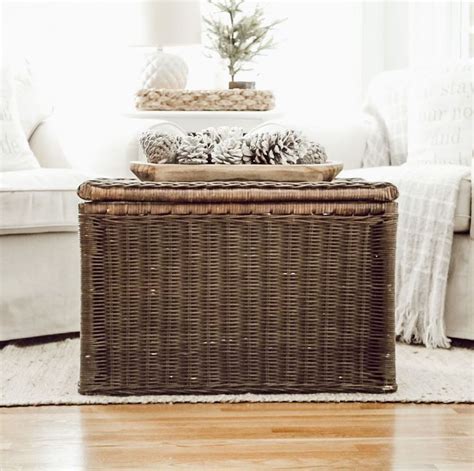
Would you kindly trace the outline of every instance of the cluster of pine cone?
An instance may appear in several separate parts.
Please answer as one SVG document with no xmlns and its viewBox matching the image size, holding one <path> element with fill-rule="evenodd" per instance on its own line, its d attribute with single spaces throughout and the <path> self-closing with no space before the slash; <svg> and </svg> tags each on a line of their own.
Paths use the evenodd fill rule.
<svg viewBox="0 0 474 471">
<path fill-rule="evenodd" d="M 222 127 L 218 128 L 208 128 L 198 133 L 192 133 L 184 138 L 177 153 L 177 161 L 181 164 L 193 164 L 197 163 L 218 164 L 238 164 L 242 163 L 242 147 L 243 129 L 235 127 Z"/>
<path fill-rule="evenodd" d="M 318 164 L 326 162 L 327 156 L 323 147 L 316 143 L 307 139 L 299 132 L 291 129 L 269 133 L 265 132 L 245 135 L 241 128 L 233 127 L 220 127 L 218 128 L 209 128 L 197 133 L 191 133 L 183 137 L 151 131 L 143 132 L 139 139 L 148 161 L 152 163 L 209 164 L 268 164 L 272 165 L 281 164 Z"/>
</svg>

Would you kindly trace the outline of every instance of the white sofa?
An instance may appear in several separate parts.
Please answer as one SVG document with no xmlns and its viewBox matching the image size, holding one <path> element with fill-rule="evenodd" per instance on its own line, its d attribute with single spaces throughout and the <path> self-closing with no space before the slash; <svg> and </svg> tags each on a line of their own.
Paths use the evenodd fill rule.
<svg viewBox="0 0 474 471">
<path fill-rule="evenodd" d="M 86 177 L 68 166 L 49 123 L 46 119 L 33 129 L 26 129 L 30 145 L 41 166 L 39 169 L 0 173 L 0 281 L 0 307 L 1 319 L 0 340 L 69 332 L 79 330 L 80 295 L 79 248 L 77 226 L 77 203 L 76 188 Z"/>
<path fill-rule="evenodd" d="M 0 173 L 0 340 L 4 340 L 79 331 L 80 323 L 80 260 L 79 253 L 76 188 L 87 176 L 71 167 L 65 156 L 54 129 L 54 123 L 49 117 L 51 110 L 41 106 L 32 97 L 32 84 L 23 80 L 19 94 L 25 97 L 19 101 L 20 113 L 30 146 L 41 165 L 41 169 L 25 171 Z M 472 184 L 467 178 L 459 195 L 454 242 L 446 305 L 447 336 L 474 339 L 472 304 L 473 244 L 474 232 L 472 225 Z M 361 166 L 369 130 L 361 115 L 321 125 L 286 122 L 286 125 L 300 128 L 325 146 L 331 159 L 344 161 L 346 169 L 353 169 Z M 142 159 L 138 149 L 137 133 L 146 128 L 155 127 L 170 129 L 166 122 L 116 119 L 106 124 L 106 140 L 97 144 L 90 152 L 97 159 L 101 158 L 100 174 L 128 176 L 128 161 Z M 359 169 L 359 176 L 370 178 L 370 169 Z M 84 139 L 84 128 L 76 131 L 77 139 Z M 111 173 L 107 171 L 107 158 L 110 162 Z"/>
<path fill-rule="evenodd" d="M 40 165 L 38 169 L 0 172 L 0 341 L 80 331 L 80 260 L 77 205 L 80 201 L 76 193 L 78 186 L 92 175 L 131 176 L 127 169 L 129 160 L 138 158 L 137 134 L 150 124 L 108 116 L 94 116 L 79 126 L 73 125 L 65 128 L 64 123 L 55 121 L 52 107 L 44 97 L 28 61 L 14 58 L 9 65 L 13 69 L 16 100 L 22 126 L 31 149 Z M 67 150 L 73 158 L 67 158 L 63 149 Z M 79 171 L 77 167 L 88 168 L 90 171 Z"/>
<path fill-rule="evenodd" d="M 72 169 L 65 156 L 54 131 L 54 125 L 51 119 L 52 107 L 40 92 L 28 61 L 9 58 L 8 65 L 13 73 L 13 83 L 19 116 L 23 130 L 40 167 L 29 170 L 0 172 L 0 340 L 76 331 L 79 327 L 80 292 L 79 265 L 79 250 L 77 226 L 77 204 L 76 187 L 87 177 L 81 173 Z"/>
<path fill-rule="evenodd" d="M 446 333 L 448 337 L 455 338 L 474 340 L 474 297 L 473 293 L 474 279 L 474 190 L 471 174 L 462 180 L 455 212 L 453 245 L 449 271 L 445 308 L 445 317 Z M 319 126 L 312 123 L 301 123 L 297 121 L 277 121 L 287 127 L 297 128 L 303 131 L 306 135 L 323 144 L 330 159 L 344 161 L 344 170 L 339 177 L 362 178 L 371 181 L 390 180 L 391 173 L 396 170 L 395 166 L 361 168 L 363 161 L 366 144 L 372 129 L 367 120 L 367 116 L 361 115 L 341 126 L 336 123 L 332 125 L 325 124 Z"/>
</svg>

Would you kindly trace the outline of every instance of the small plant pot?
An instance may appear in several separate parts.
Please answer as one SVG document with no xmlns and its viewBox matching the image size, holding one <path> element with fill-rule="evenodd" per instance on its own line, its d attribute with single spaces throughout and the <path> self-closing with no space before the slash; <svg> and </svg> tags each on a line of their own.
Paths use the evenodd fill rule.
<svg viewBox="0 0 474 471">
<path fill-rule="evenodd" d="M 230 81 L 229 84 L 229 89 L 255 89 L 255 82 L 243 81 Z"/>
</svg>

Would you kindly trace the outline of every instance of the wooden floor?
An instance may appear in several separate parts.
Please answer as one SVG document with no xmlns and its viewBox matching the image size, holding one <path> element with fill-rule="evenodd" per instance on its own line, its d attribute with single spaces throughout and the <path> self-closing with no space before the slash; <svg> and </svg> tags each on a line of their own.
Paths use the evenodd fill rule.
<svg viewBox="0 0 474 471">
<path fill-rule="evenodd" d="M 209 405 L 129 405 L 10 408 L 0 410 L 2 432 L 1 469 L 58 469 L 63 470 L 86 469 L 213 469 L 329 469 L 472 470 L 474 459 L 474 405 L 332 404 L 213 404 Z"/>
</svg>

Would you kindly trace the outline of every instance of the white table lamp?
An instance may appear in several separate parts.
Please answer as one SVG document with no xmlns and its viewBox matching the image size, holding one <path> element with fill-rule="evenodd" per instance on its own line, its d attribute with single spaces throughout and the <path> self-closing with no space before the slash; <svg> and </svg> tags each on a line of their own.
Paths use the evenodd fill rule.
<svg viewBox="0 0 474 471">
<path fill-rule="evenodd" d="M 157 88 L 180 89 L 185 88 L 188 74 L 188 68 L 184 60 L 178 56 L 163 52 L 163 46 L 177 46 L 201 43 L 201 20 L 199 0 L 155 0 L 137 3 L 138 13 L 138 20 L 134 37 L 133 46 L 154 47 L 154 51 L 147 54 L 141 75 L 141 88 Z"/>
</svg>

